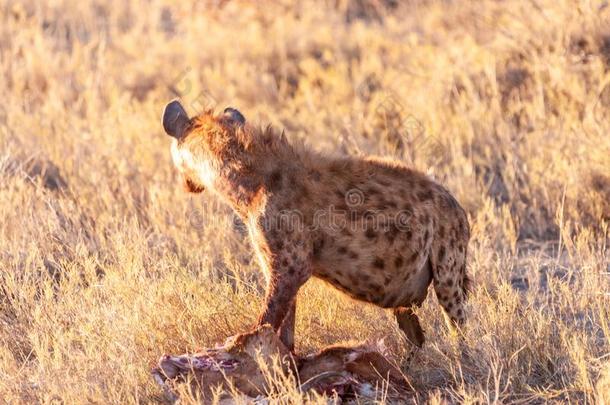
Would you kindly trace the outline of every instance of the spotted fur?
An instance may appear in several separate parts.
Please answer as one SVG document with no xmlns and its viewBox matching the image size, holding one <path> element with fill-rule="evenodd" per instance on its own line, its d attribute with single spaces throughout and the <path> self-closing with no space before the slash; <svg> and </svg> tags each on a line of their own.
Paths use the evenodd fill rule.
<svg viewBox="0 0 610 405">
<path fill-rule="evenodd" d="M 465 316 L 464 305 L 470 281 L 466 272 L 466 260 L 469 237 L 469 226 L 466 214 L 455 199 L 446 189 L 423 174 L 392 160 L 376 158 L 331 157 L 288 142 L 285 136 L 270 127 L 261 128 L 248 124 L 238 111 L 239 120 L 234 119 L 236 110 L 231 110 L 231 114 L 204 113 L 187 121 L 180 119 L 181 126 L 173 132 L 169 118 L 164 117 L 165 130 L 173 136 L 172 156 L 189 190 L 197 193 L 208 188 L 233 208 L 247 226 L 254 249 L 268 281 L 265 306 L 257 324 L 269 323 L 276 329 L 282 328 L 281 335 L 286 346 L 293 348 L 295 297 L 300 287 L 312 276 L 322 279 L 354 298 L 394 310 L 398 323 L 410 341 L 418 345 L 423 344 L 423 333 L 412 307 L 420 305 L 426 297 L 429 284 L 433 283 L 440 304 L 455 323 L 463 323 Z"/>
</svg>

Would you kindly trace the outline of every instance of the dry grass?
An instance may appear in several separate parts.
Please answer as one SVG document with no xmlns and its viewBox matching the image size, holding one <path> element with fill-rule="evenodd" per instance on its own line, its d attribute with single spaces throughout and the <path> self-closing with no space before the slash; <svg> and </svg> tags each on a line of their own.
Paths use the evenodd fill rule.
<svg viewBox="0 0 610 405">
<path fill-rule="evenodd" d="M 208 2 L 58 0 L 49 2 L 1 0 L 0 5 L 0 340 L 0 403 L 146 403 L 161 400 L 148 371 L 162 352 L 178 353 L 212 344 L 252 326 L 261 304 L 261 281 L 247 241 L 233 222 L 230 212 L 210 195 L 190 196 L 180 190 L 159 119 L 164 102 L 179 94 L 192 113 L 207 106 L 238 106 L 251 121 L 269 122 L 318 149 L 393 156 L 415 166 L 449 186 L 470 214 L 473 233 L 469 268 L 477 284 L 468 308 L 469 319 L 462 339 L 447 331 L 433 293 L 420 311 L 429 341 L 406 370 L 419 402 L 595 402 L 610 401 L 610 259 L 608 254 L 610 205 L 610 6 L 601 1 L 411 1 L 395 8 L 378 1 L 300 2 L 256 7 L 246 1 Z M 387 338 L 400 356 L 400 335 L 391 317 L 379 309 L 353 302 L 314 280 L 300 292 L 297 348 L 301 352 L 346 339 Z M 285 402 L 300 402 L 297 392 L 278 380 L 273 395 Z"/>
</svg>

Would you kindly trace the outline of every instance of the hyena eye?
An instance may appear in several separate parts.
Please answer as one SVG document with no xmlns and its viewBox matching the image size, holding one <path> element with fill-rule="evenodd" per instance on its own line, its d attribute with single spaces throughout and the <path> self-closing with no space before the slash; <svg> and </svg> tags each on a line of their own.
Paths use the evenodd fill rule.
<svg viewBox="0 0 610 405">
<path fill-rule="evenodd" d="M 204 191 L 204 187 L 198 185 L 191 180 L 185 176 L 183 176 L 183 183 L 185 191 L 192 193 L 200 193 Z"/>
</svg>

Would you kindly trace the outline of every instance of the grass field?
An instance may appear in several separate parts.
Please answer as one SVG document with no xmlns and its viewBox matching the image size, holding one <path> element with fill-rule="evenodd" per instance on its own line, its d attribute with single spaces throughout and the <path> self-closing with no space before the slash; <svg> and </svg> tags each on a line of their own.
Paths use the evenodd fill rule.
<svg viewBox="0 0 610 405">
<path fill-rule="evenodd" d="M 159 122 L 164 103 L 179 96 L 192 115 L 207 107 L 236 106 L 251 122 L 270 123 L 316 149 L 355 155 L 374 154 L 392 156 L 427 173 L 448 187 L 468 212 L 472 230 L 468 268 L 475 281 L 463 339 L 448 331 L 433 293 L 419 312 L 427 335 L 427 343 L 404 368 L 417 402 L 450 403 L 610 402 L 610 5 L 604 1 L 409 1 L 402 4 L 372 0 L 302 1 L 258 4 L 242 1 L 188 1 L 0 0 L 0 383 L 0 403 L 120 404 L 162 402 L 161 392 L 148 373 L 163 352 L 181 353 L 219 342 L 253 326 L 262 304 L 263 283 L 246 237 L 236 224 L 232 213 L 210 194 L 193 195 L 183 192 L 169 154 L 169 141 Z M 297 351 L 307 352 L 335 342 L 384 338 L 399 360 L 405 354 L 400 334 L 391 313 L 349 299 L 314 279 L 300 291 L 297 319 Z M 277 402 L 300 403 L 297 389 L 277 383 L 271 395 Z M 312 396 L 307 401 L 326 404 L 326 399 Z"/>
</svg>

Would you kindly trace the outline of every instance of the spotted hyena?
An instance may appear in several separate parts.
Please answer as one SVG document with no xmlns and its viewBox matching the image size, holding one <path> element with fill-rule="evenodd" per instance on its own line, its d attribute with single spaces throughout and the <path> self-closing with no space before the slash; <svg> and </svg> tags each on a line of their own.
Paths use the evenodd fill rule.
<svg viewBox="0 0 610 405">
<path fill-rule="evenodd" d="M 247 226 L 252 243 L 267 281 L 266 302 L 257 325 L 269 324 L 279 332 L 282 340 L 291 350 L 294 346 L 295 297 L 300 287 L 312 276 L 318 277 L 354 298 L 394 310 L 399 326 L 412 343 L 421 346 L 424 340 L 423 332 L 413 309 L 424 301 L 431 281 L 440 303 L 452 321 L 460 325 L 464 320 L 464 305 L 470 282 L 466 272 L 466 259 L 469 236 L 469 225 L 465 212 L 447 190 L 424 175 L 397 162 L 377 158 L 331 157 L 288 142 L 284 135 L 269 127 L 263 129 L 249 124 L 238 110 L 228 108 L 221 114 L 207 112 L 191 119 L 177 100 L 166 105 L 163 117 L 164 130 L 173 138 L 171 148 L 173 160 L 188 190 L 198 193 L 208 188 L 233 208 Z"/>
</svg>

